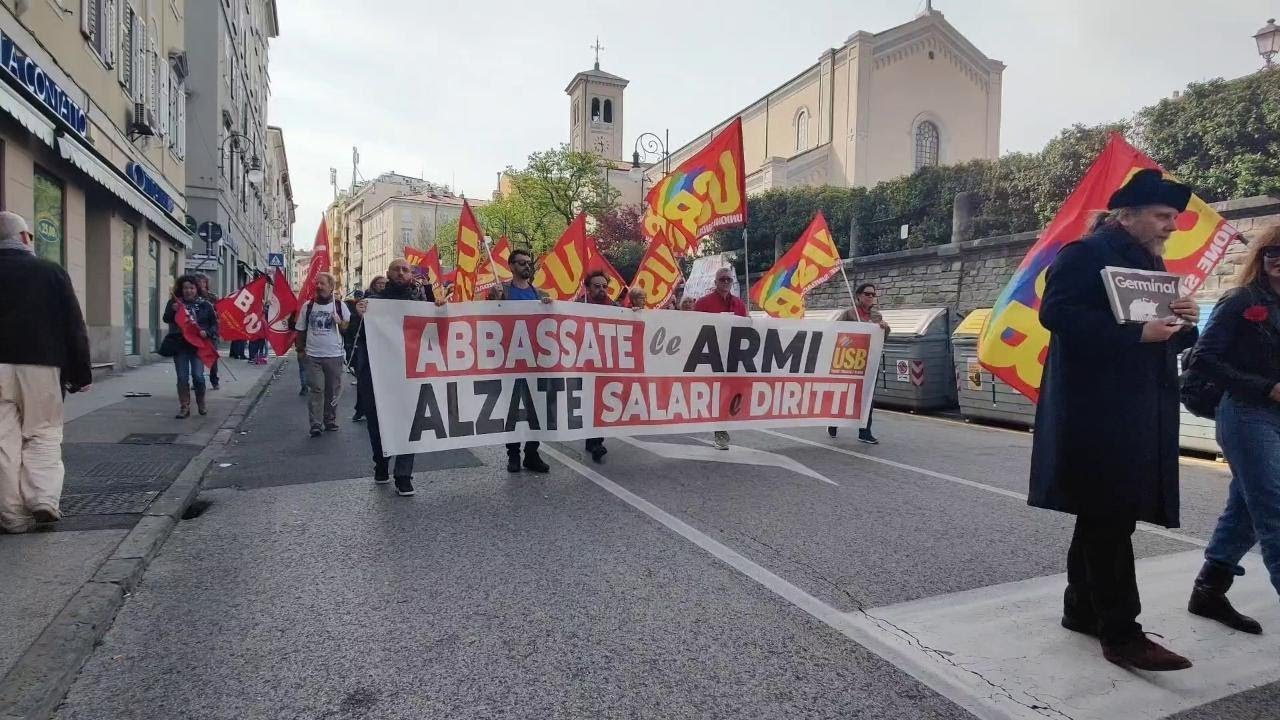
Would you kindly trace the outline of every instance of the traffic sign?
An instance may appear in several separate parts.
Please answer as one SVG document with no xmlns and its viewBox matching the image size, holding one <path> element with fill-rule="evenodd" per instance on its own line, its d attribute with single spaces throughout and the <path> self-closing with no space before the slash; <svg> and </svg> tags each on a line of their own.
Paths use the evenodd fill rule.
<svg viewBox="0 0 1280 720">
<path fill-rule="evenodd" d="M 284 268 L 284 253 L 268 253 L 268 266 L 271 267 Z"/>
<path fill-rule="evenodd" d="M 223 228 L 216 222 L 207 221 L 200 224 L 198 228 L 198 236 L 208 243 L 217 243 L 223 236 Z"/>
</svg>

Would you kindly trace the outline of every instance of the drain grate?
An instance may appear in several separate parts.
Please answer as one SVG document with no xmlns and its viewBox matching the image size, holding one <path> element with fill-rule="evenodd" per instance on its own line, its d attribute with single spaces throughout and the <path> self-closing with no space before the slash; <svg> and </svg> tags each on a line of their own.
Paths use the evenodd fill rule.
<svg viewBox="0 0 1280 720">
<path fill-rule="evenodd" d="M 73 495 L 63 495 L 60 506 L 63 515 L 101 515 L 142 513 L 160 492 L 124 492 L 122 493 L 100 493 Z"/>
<path fill-rule="evenodd" d="M 158 444 L 173 444 L 180 435 L 176 433 L 134 433 L 127 436 L 119 442 L 125 444 L 153 445 Z"/>
<path fill-rule="evenodd" d="M 152 478 L 171 472 L 175 463 L 170 461 L 152 462 L 120 462 L 110 461 L 108 462 L 99 462 L 78 474 L 83 477 L 106 478 Z"/>
</svg>

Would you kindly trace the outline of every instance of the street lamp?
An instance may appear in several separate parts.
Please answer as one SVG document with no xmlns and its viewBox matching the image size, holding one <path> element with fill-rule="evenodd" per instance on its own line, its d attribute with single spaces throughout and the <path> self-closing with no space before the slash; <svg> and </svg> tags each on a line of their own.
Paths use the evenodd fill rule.
<svg viewBox="0 0 1280 720">
<path fill-rule="evenodd" d="M 1256 41 L 1259 55 L 1264 59 L 1264 69 L 1273 69 L 1273 58 L 1280 50 L 1280 29 L 1274 18 L 1267 21 L 1267 25 L 1262 28 L 1253 36 Z"/>
<path fill-rule="evenodd" d="M 259 186 L 265 178 L 262 161 L 257 155 L 253 153 L 246 162 L 245 178 L 251 183 Z M 227 141 L 237 141 L 232 147 L 232 151 L 243 156 L 248 150 L 239 147 L 239 140 L 250 140 L 249 136 L 236 132 L 230 132 L 220 145 L 219 164 L 219 171 L 223 170 L 222 158 L 225 153 Z"/>
<path fill-rule="evenodd" d="M 642 150 L 643 152 L 644 162 L 648 163 L 651 157 L 661 158 L 663 176 L 669 173 L 669 131 L 667 129 L 665 141 L 654 133 L 646 132 L 637 137 L 633 152 L 632 165 L 629 174 L 632 180 L 638 180 L 640 184 L 640 196 L 642 204 L 645 196 L 644 190 L 645 170 L 642 166 Z"/>
</svg>

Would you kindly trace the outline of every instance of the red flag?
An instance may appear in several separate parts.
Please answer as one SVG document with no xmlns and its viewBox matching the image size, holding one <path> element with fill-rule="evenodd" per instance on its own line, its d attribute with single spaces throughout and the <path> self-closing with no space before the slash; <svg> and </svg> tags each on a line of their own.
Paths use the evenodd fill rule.
<svg viewBox="0 0 1280 720">
<path fill-rule="evenodd" d="M 484 252 L 482 245 L 482 234 L 478 223 L 468 203 L 464 200 L 457 236 L 457 266 L 452 301 L 459 302 L 475 300 L 477 281 L 477 272 L 481 257 Z"/>
<path fill-rule="evenodd" d="M 664 236 L 669 238 L 671 249 L 682 252 L 696 252 L 700 238 L 718 229 L 746 225 L 747 217 L 742 125 L 741 118 L 736 118 L 700 151 L 683 162 L 657 183 L 645 196 L 643 235 L 652 242 Z"/>
<path fill-rule="evenodd" d="M 541 259 L 532 283 L 537 288 L 544 291 L 554 300 L 573 300 L 581 291 L 587 257 L 587 238 L 585 228 L 585 215 L 580 212 L 559 239 L 554 247 Z"/>
<path fill-rule="evenodd" d="M 772 317 L 800 318 L 804 316 L 805 306 L 804 296 L 807 292 L 829 278 L 839 270 L 841 259 L 822 212 L 818 212 L 798 241 L 766 272 L 751 286 L 750 299 Z"/>
<path fill-rule="evenodd" d="M 618 272 L 598 248 L 595 237 L 587 236 L 585 244 L 585 252 L 587 259 L 583 274 L 584 282 L 587 275 L 598 270 L 604 272 L 608 280 L 608 292 L 610 299 L 617 301 L 627 289 L 625 282 Z"/>
<path fill-rule="evenodd" d="M 513 276 L 509 261 L 512 245 L 507 237 L 504 234 L 493 247 L 491 253 L 494 266 L 494 272 L 498 282 L 510 282 Z"/>
<path fill-rule="evenodd" d="M 263 310 L 268 280 L 266 276 L 261 276 L 235 292 L 217 301 L 216 308 L 219 321 L 219 334 L 224 340 L 251 340 L 265 337 L 266 327 L 263 318 Z"/>
<path fill-rule="evenodd" d="M 683 250 L 675 247 L 664 233 L 650 241 L 642 258 L 632 283 L 632 287 L 641 287 L 646 292 L 646 305 L 649 309 L 662 307 L 669 302 L 674 292 L 675 285 L 681 276 L 681 271 L 676 257 L 684 254 Z"/>
<path fill-rule="evenodd" d="M 314 241 L 308 270 L 297 295 L 297 301 L 299 306 L 313 297 L 316 276 L 322 272 L 329 272 L 331 265 L 327 224 L 323 215 Z"/>
<path fill-rule="evenodd" d="M 199 358 L 206 367 L 212 367 L 219 357 L 215 344 L 211 338 L 201 336 L 202 329 L 198 325 L 193 316 L 190 309 L 183 303 L 179 301 L 180 310 L 175 313 L 175 322 L 182 332 L 183 338 L 196 349 Z"/>
<path fill-rule="evenodd" d="M 284 356 L 292 345 L 295 333 L 290 319 L 300 305 L 281 269 L 276 267 L 271 289 L 272 301 L 268 309 L 266 337 L 277 356 Z"/>
</svg>

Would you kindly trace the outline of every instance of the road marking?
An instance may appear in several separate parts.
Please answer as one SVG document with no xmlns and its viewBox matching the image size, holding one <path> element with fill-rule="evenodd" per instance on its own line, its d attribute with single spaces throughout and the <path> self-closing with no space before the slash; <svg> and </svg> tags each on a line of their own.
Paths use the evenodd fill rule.
<svg viewBox="0 0 1280 720">
<path fill-rule="evenodd" d="M 695 446 L 672 443 L 644 441 L 625 436 L 616 438 L 625 443 L 668 459 L 772 466 L 790 470 L 796 473 L 834 486 L 838 484 L 801 463 L 789 457 L 777 453 L 740 446 L 733 446 L 728 452 L 714 447 Z M 696 438 L 692 438 L 701 442 L 707 442 Z"/>
<path fill-rule="evenodd" d="M 756 429 L 757 432 L 825 449 L 837 453 L 907 471 L 948 482 L 1023 501 L 1027 501 L 1027 495 L 995 486 L 883 458 L 878 457 L 767 429 Z M 1137 529 L 1147 533 L 1186 543 L 1200 548 L 1207 547 L 1207 542 L 1196 537 L 1140 522 Z"/>
<path fill-rule="evenodd" d="M 634 494 L 598 472 L 583 465 L 557 449 L 544 445 L 543 451 L 567 467 L 793 605 L 901 670 L 941 695 L 983 720 L 1020 720 L 1028 715 L 1011 711 L 1010 706 L 1026 709 L 1025 705 L 1013 700 L 1007 695 L 993 694 L 993 687 L 983 695 L 975 695 L 966 683 L 959 682 L 944 666 L 950 667 L 942 657 L 912 647 L 894 634 L 874 625 L 856 622 L 848 615 L 826 604 L 772 572 L 641 497 Z M 1038 714 L 1031 717 L 1061 717 L 1054 714 Z"/>
</svg>

